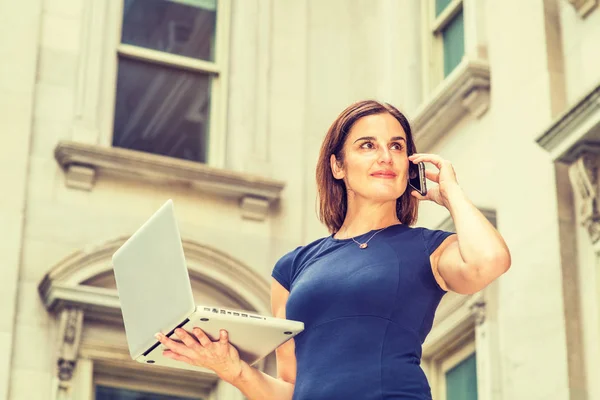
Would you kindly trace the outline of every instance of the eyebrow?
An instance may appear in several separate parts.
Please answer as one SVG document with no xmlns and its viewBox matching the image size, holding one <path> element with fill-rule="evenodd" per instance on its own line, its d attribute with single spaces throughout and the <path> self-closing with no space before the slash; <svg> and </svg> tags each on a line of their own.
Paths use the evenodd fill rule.
<svg viewBox="0 0 600 400">
<path fill-rule="evenodd" d="M 355 143 L 361 140 L 368 140 L 375 141 L 376 139 L 375 137 L 371 136 L 366 136 L 364 137 L 363 137 L 356 139 L 354 143 Z M 406 142 L 406 140 L 405 138 L 400 136 L 396 136 L 391 138 L 390 141 L 397 141 L 401 140 L 405 142 Z"/>
</svg>

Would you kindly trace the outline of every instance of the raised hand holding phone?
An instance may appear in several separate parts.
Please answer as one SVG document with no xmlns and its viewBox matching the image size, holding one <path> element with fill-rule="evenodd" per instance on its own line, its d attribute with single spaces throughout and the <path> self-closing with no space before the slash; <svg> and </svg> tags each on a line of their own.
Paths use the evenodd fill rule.
<svg viewBox="0 0 600 400">
<path fill-rule="evenodd" d="M 428 162 L 434 165 L 438 170 L 437 172 L 429 170 L 425 170 L 425 177 L 436 184 L 429 188 L 424 195 L 415 190 L 410 193 L 419 200 L 429 200 L 448 208 L 448 193 L 452 190 L 459 187 L 454 169 L 450 161 L 446 160 L 435 154 L 426 154 L 416 153 L 408 157 L 411 164 L 416 164 Z"/>
</svg>

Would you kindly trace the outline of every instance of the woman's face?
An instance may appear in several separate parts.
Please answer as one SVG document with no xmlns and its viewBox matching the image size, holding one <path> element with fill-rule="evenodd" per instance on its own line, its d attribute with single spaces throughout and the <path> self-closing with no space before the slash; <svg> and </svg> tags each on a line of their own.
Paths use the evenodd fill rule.
<svg viewBox="0 0 600 400">
<path fill-rule="evenodd" d="M 355 196 L 375 201 L 382 202 L 396 200 L 405 192 L 407 186 L 409 163 L 407 151 L 407 137 L 400 123 L 390 113 L 383 113 L 363 117 L 356 122 L 348 133 L 343 148 L 343 165 L 336 164 L 335 155 L 331 157 L 332 170 L 335 178 L 344 180 L 350 196 Z"/>
</svg>

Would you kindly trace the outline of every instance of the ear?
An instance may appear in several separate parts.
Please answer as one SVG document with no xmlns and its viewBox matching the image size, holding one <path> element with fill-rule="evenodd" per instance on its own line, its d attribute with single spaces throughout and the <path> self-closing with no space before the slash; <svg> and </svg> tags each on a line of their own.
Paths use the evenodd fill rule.
<svg viewBox="0 0 600 400">
<path fill-rule="evenodd" d="M 335 179 L 342 180 L 345 176 L 345 174 L 341 164 L 337 159 L 335 155 L 333 153 L 330 158 L 331 171 Z"/>
</svg>

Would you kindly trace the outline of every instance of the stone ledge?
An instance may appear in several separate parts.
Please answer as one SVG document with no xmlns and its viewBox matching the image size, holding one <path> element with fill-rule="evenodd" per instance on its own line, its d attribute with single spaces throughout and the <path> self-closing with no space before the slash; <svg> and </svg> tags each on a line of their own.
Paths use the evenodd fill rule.
<svg viewBox="0 0 600 400">
<path fill-rule="evenodd" d="M 600 84 L 598 84 L 571 107 L 559 116 L 555 120 L 536 140 L 539 146 L 549 152 L 553 161 L 565 162 L 570 164 L 576 160 L 583 149 L 592 146 L 600 144 Z"/>
<path fill-rule="evenodd" d="M 419 152 L 427 151 L 434 144 L 461 119 L 470 114 L 477 118 L 481 117 L 489 109 L 490 95 L 490 72 L 489 65 L 483 61 L 465 59 L 459 65 L 436 89 L 430 98 L 417 111 L 412 123 L 412 128 Z"/>
<path fill-rule="evenodd" d="M 73 286 L 50 281 L 46 278 L 38 289 L 42 302 L 47 310 L 52 313 L 58 314 L 65 309 L 82 309 L 86 318 L 115 324 L 122 325 L 122 317 L 119 298 L 116 290 L 82 285 Z"/>
<path fill-rule="evenodd" d="M 229 171 L 215 168 L 199 163 L 121 148 L 109 147 L 66 141 L 60 141 L 55 148 L 55 158 L 65 172 L 66 186 L 83 190 L 92 190 L 97 179 L 105 174 L 128 179 L 140 179 L 160 184 L 169 184 L 178 183 L 193 187 L 204 193 L 209 193 L 219 196 L 238 199 L 243 217 L 250 219 L 261 220 L 265 219 L 271 206 L 280 199 L 281 192 L 285 186 L 284 182 L 234 171 Z"/>
</svg>

